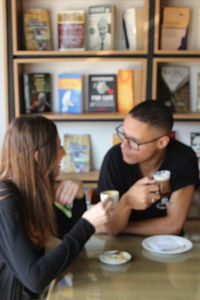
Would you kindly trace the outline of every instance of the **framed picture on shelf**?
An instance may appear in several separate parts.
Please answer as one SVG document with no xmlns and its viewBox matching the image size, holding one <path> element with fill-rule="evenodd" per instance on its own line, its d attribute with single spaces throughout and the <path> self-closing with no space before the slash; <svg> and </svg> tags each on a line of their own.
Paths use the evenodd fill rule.
<svg viewBox="0 0 200 300">
<path fill-rule="evenodd" d="M 190 72 L 190 108 L 191 112 L 195 112 L 200 111 L 200 67 L 191 67 Z"/>
</svg>

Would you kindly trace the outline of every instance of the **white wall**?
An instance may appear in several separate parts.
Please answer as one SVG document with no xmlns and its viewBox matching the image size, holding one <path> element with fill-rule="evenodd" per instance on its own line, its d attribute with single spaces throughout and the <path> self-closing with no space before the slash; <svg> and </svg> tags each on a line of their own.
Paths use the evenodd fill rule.
<svg viewBox="0 0 200 300">
<path fill-rule="evenodd" d="M 1 39 L 0 46 L 0 146 L 2 143 L 4 134 L 6 129 L 7 123 L 7 97 L 6 78 L 7 77 L 6 70 L 6 59 L 7 61 L 6 54 L 6 49 L 5 45 L 6 45 L 5 19 L 4 0 L 0 0 L 0 35 Z"/>
</svg>

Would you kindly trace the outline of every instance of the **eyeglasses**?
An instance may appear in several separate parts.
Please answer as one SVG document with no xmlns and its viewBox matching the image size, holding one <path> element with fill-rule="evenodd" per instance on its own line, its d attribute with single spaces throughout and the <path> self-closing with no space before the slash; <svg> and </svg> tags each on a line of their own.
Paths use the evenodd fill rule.
<svg viewBox="0 0 200 300">
<path fill-rule="evenodd" d="M 142 145 L 150 143 L 155 141 L 166 135 L 163 135 L 147 141 L 143 142 L 138 142 L 135 138 L 131 138 L 127 137 L 123 130 L 121 123 L 119 126 L 117 126 L 115 130 L 116 130 L 117 135 L 121 141 L 127 140 L 129 147 L 132 149 L 139 151 L 139 147 Z"/>
</svg>

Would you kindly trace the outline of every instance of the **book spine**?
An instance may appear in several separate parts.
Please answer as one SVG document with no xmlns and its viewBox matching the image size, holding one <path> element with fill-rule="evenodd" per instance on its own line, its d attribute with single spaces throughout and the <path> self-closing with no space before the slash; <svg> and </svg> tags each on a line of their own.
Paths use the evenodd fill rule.
<svg viewBox="0 0 200 300">
<path fill-rule="evenodd" d="M 128 113 L 133 107 L 135 103 L 134 86 L 134 70 L 126 69 L 122 70 L 118 70 L 117 84 L 118 91 L 117 96 L 117 102 L 118 112 L 123 113 Z"/>
<path fill-rule="evenodd" d="M 129 8 L 125 10 L 123 14 L 123 18 L 125 25 L 124 27 L 125 31 L 125 36 L 127 36 L 128 43 L 127 43 L 129 51 L 130 50 L 137 50 L 137 38 L 136 21 L 136 8 Z"/>
<path fill-rule="evenodd" d="M 30 113 L 31 111 L 30 107 L 31 105 L 30 95 L 29 82 L 29 75 L 25 73 L 23 75 L 23 79 L 24 95 L 24 105 L 25 113 Z"/>
</svg>

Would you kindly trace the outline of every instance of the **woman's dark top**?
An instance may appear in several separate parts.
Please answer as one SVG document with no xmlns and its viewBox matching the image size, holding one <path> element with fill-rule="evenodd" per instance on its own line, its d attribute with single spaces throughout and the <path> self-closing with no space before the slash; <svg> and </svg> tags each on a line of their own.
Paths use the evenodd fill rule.
<svg viewBox="0 0 200 300">
<path fill-rule="evenodd" d="M 50 283 L 54 279 L 68 267 L 77 256 L 86 242 L 95 231 L 94 227 L 87 220 L 80 217 L 86 208 L 85 199 L 79 199 L 75 200 L 73 210 L 73 216 L 70 220 L 59 210 L 55 208 L 58 224 L 59 237 L 63 240 L 57 247 L 45 254 L 45 249 L 36 247 L 29 238 L 23 224 L 19 193 L 15 187 L 9 183 L 0 183 L 0 271 L 0 298 L 3 300 L 15 300 L 38 299 L 35 294 L 40 294 Z"/>
</svg>

